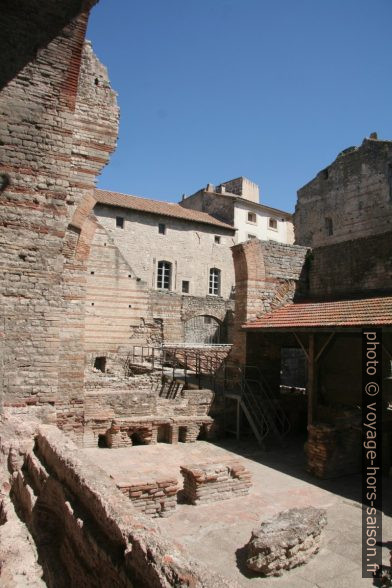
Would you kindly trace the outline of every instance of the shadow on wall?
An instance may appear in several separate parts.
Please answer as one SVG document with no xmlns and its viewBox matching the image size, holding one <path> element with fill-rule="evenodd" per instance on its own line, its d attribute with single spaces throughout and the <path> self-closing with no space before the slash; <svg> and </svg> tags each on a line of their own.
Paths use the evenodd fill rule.
<svg viewBox="0 0 392 588">
<path fill-rule="evenodd" d="M 0 90 L 15 77 L 25 66 L 36 58 L 40 50 L 45 47 L 58 36 L 63 29 L 75 18 L 79 15 L 85 5 L 91 6 L 97 2 L 93 1 L 88 2 L 81 0 L 59 0 L 55 3 L 50 0 L 20 0 L 16 2 L 12 0 L 4 0 L 2 4 L 2 29 L 0 37 L 0 53 L 2 57 L 0 76 Z"/>
</svg>

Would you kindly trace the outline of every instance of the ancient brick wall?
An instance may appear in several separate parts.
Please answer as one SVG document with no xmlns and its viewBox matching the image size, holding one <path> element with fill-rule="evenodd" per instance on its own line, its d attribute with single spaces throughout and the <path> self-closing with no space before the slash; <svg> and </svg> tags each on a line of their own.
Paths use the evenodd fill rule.
<svg viewBox="0 0 392 588">
<path fill-rule="evenodd" d="M 37 435 L 34 450 L 31 441 L 18 449 L 12 447 L 8 461 L 13 499 L 17 506 L 19 515 L 34 538 L 46 585 L 53 587 L 82 585 L 88 588 L 102 584 L 102 577 L 105 584 L 121 587 L 157 588 L 176 585 L 212 588 L 216 586 L 228 587 L 233 585 L 222 577 L 210 573 L 189 555 L 179 551 L 177 547 L 164 539 L 152 521 L 138 514 L 131 501 L 116 487 L 115 483 L 55 427 L 41 426 Z"/>
<path fill-rule="evenodd" d="M 233 346 L 231 357 L 234 361 L 244 363 L 246 358 L 246 334 L 241 330 L 241 326 L 245 323 L 304 294 L 307 289 L 307 282 L 306 257 L 309 250 L 305 247 L 281 244 L 270 241 L 254 240 L 241 244 L 232 247 L 236 279 L 235 320 Z"/>
<path fill-rule="evenodd" d="M 83 281 L 81 277 L 90 233 L 73 219 L 83 198 L 88 199 L 97 173 L 107 161 L 116 139 L 118 110 L 104 71 L 84 43 L 88 12 L 76 16 L 80 8 L 60 2 L 50 11 L 45 3 L 34 8 L 41 17 L 32 17 L 33 29 L 48 8 L 47 24 L 54 27 L 47 35 L 46 43 L 36 46 L 33 61 L 27 57 L 23 67 L 1 92 L 0 101 L 1 120 L 0 125 L 1 164 L 0 172 L 6 178 L 5 187 L 0 195 L 0 215 L 2 258 L 0 286 L 1 302 L 1 325 L 4 343 L 3 378 L 5 402 L 12 403 L 55 401 L 60 384 L 62 395 L 82 394 L 83 366 L 78 359 L 83 346 Z M 21 19 L 27 15 L 19 13 Z"/>
<path fill-rule="evenodd" d="M 329 246 L 317 247 L 312 250 L 308 260 L 309 272 L 309 296 L 313 298 L 317 297 L 324 298 L 361 295 L 362 297 L 376 293 L 387 293 L 392 291 L 392 231 L 382 234 L 351 240 Z"/>
<path fill-rule="evenodd" d="M 343 151 L 332 164 L 323 170 L 311 181 L 299 190 L 294 219 L 296 243 L 314 247 L 322 246 L 386 232 L 392 229 L 392 142 L 373 139 L 365 139 L 361 146 Z"/>
</svg>

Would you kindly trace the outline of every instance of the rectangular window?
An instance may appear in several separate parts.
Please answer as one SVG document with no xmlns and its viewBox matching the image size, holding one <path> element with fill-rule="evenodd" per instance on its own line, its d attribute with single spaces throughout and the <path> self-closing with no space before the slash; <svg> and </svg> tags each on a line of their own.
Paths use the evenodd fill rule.
<svg viewBox="0 0 392 588">
<path fill-rule="evenodd" d="M 182 292 L 185 293 L 189 293 L 189 281 L 185 280 L 183 280 L 182 283 Z"/>
<path fill-rule="evenodd" d="M 159 233 L 160 234 L 166 234 L 166 225 L 162 223 L 159 223 L 158 227 Z"/>
<path fill-rule="evenodd" d="M 248 240 L 252 239 L 256 239 L 257 238 L 256 235 L 252 234 L 248 234 L 247 237 Z"/>
<path fill-rule="evenodd" d="M 218 296 L 220 295 L 220 291 L 221 273 L 219 269 L 215 268 L 211 268 L 210 270 L 209 279 L 209 294 Z"/>
<path fill-rule="evenodd" d="M 157 288 L 162 289 L 169 290 L 171 282 L 171 263 L 166 261 L 158 261 L 157 282 Z"/>
<path fill-rule="evenodd" d="M 269 228 L 275 230 L 279 229 L 278 228 L 277 220 L 273 218 L 269 218 Z"/>
<path fill-rule="evenodd" d="M 215 236 L 214 241 L 216 244 L 220 244 L 221 242 L 221 237 L 216 235 Z"/>
<path fill-rule="evenodd" d="M 116 216 L 116 227 L 119 228 L 123 229 L 124 227 L 124 217 Z"/>
<path fill-rule="evenodd" d="M 247 218 L 249 223 L 256 223 L 256 213 L 252 212 L 248 212 Z"/>
</svg>

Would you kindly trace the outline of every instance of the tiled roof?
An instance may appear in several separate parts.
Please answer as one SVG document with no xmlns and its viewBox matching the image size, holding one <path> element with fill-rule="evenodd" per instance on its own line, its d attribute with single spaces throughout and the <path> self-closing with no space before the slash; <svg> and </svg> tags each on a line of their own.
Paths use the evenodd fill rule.
<svg viewBox="0 0 392 588">
<path fill-rule="evenodd" d="M 234 227 L 218 220 L 206 213 L 185 208 L 178 204 L 160 201 L 113 192 L 99 189 L 95 189 L 94 193 L 98 203 L 125 208 L 157 215 L 176 218 L 216 226 L 234 231 Z"/>
<path fill-rule="evenodd" d="M 269 313 L 265 314 L 259 318 L 244 325 L 244 329 L 281 329 L 322 327 L 359 327 L 369 325 L 375 326 L 392 325 L 392 296 L 379 297 L 325 302 L 305 302 L 288 304 Z"/>
</svg>

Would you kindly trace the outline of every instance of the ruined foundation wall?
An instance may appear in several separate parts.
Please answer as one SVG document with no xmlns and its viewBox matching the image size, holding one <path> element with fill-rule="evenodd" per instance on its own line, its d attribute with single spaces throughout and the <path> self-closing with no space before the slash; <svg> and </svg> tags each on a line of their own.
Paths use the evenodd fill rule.
<svg viewBox="0 0 392 588">
<path fill-rule="evenodd" d="M 196 588 L 228 587 L 232 584 L 221 577 L 211 574 L 202 566 L 164 539 L 151 521 L 137 513 L 130 500 L 117 489 L 113 481 L 85 456 L 80 453 L 79 449 L 56 428 L 48 426 L 41 426 L 36 437 L 35 448 L 22 450 L 11 461 L 12 485 L 11 494 L 22 518 L 35 540 L 47 585 L 59 587 L 75 585 L 90 587 L 101 585 L 103 577 L 106 585 L 147 588 L 190 585 Z"/>
<path fill-rule="evenodd" d="M 314 247 L 323 246 L 378 234 L 392 230 L 392 142 L 373 139 L 365 139 L 361 146 L 343 151 L 332 164 L 323 170 L 310 182 L 298 191 L 298 199 L 294 216 L 294 220 L 296 243 Z"/>
</svg>

